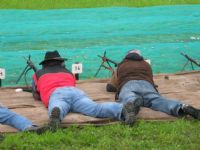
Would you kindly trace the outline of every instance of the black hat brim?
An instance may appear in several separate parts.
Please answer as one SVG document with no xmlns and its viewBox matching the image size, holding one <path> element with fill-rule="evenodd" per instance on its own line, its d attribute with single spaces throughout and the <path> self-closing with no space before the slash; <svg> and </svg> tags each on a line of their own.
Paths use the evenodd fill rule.
<svg viewBox="0 0 200 150">
<path fill-rule="evenodd" d="M 41 65 L 48 61 L 54 60 L 63 61 L 67 61 L 69 59 L 63 58 L 52 58 L 50 59 L 46 59 L 40 62 L 39 65 Z"/>
</svg>

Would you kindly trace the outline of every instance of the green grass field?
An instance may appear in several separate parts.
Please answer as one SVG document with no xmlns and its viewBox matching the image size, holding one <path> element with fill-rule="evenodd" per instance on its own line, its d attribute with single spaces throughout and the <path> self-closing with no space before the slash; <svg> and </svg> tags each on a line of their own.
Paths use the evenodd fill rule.
<svg viewBox="0 0 200 150">
<path fill-rule="evenodd" d="M 62 150 L 66 149 L 73 150 L 95 150 L 93 149 L 102 150 L 129 150 L 133 149 L 140 150 L 189 150 L 199 150 L 200 146 L 200 141 L 199 143 L 200 135 L 199 133 L 200 129 L 200 123 L 197 121 L 192 120 L 192 121 L 181 119 L 174 122 L 159 122 L 139 121 L 132 127 L 127 126 L 120 124 L 111 125 L 99 127 L 90 126 L 84 127 L 72 127 L 65 129 L 61 129 L 54 133 L 48 132 L 41 135 L 38 135 L 34 133 L 27 133 L 7 134 L 4 140 L 0 142 L 0 149 L 3 150 L 48 150 Z"/>
<path fill-rule="evenodd" d="M 0 3 L 0 9 L 51 9 L 70 8 L 85 8 L 104 7 L 124 6 L 133 7 L 142 7 L 146 6 L 165 5 L 185 4 L 200 4 L 200 0 L 101 0 L 97 1 L 93 0 L 1 0 Z"/>
</svg>

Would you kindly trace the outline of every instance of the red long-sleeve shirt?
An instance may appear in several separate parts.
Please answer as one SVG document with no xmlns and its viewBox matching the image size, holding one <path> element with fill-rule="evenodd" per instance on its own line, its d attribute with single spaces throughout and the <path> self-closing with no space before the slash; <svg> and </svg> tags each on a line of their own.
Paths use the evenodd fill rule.
<svg viewBox="0 0 200 150">
<path fill-rule="evenodd" d="M 50 67 L 43 69 L 42 69 L 38 71 L 33 75 L 33 79 L 36 87 L 36 89 L 40 96 L 42 101 L 47 108 L 48 106 L 50 96 L 55 89 L 61 87 L 68 87 L 75 86 L 76 84 L 76 80 L 73 74 L 69 71 L 63 67 L 57 66 L 52 66 L 54 67 Z"/>
</svg>

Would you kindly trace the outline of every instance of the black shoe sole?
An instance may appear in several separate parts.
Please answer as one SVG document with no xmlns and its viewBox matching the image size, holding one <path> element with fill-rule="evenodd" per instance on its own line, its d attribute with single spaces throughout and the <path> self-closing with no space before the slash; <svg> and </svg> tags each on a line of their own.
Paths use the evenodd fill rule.
<svg viewBox="0 0 200 150">
<path fill-rule="evenodd" d="M 33 133 L 35 133 L 39 134 L 39 135 L 44 133 L 49 130 L 49 127 L 47 126 L 44 126 L 40 127 L 32 128 L 25 130 L 25 131 Z"/>
<path fill-rule="evenodd" d="M 200 110 L 196 110 L 196 114 L 195 114 L 194 118 L 200 120 Z"/>
<path fill-rule="evenodd" d="M 140 98 L 135 99 L 133 103 L 134 103 L 134 107 L 133 110 L 136 116 L 139 112 L 140 111 L 140 107 L 141 107 L 143 103 L 142 98 L 138 97 Z"/>
<path fill-rule="evenodd" d="M 57 130 L 60 126 L 60 109 L 57 107 L 53 108 L 53 109 L 51 113 L 49 125 L 51 131 L 53 131 Z"/>
<path fill-rule="evenodd" d="M 194 118 L 200 120 L 200 110 L 195 108 L 191 106 L 185 106 L 187 107 L 183 108 L 184 113 L 187 115 L 187 114 L 192 116 Z"/>
<path fill-rule="evenodd" d="M 142 99 L 140 98 L 135 99 L 132 103 L 132 101 L 128 102 L 124 105 L 124 114 L 123 112 L 125 120 L 124 123 L 129 125 L 133 125 L 136 121 L 137 117 L 136 116 L 138 113 L 140 109 L 140 107 L 142 104 Z"/>
<path fill-rule="evenodd" d="M 5 138 L 1 133 L 0 136 L 0 142 L 2 142 Z"/>
</svg>

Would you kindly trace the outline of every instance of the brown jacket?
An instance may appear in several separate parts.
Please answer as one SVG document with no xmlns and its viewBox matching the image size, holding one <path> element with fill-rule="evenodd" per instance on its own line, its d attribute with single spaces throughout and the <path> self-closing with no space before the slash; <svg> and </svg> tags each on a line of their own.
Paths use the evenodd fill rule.
<svg viewBox="0 0 200 150">
<path fill-rule="evenodd" d="M 136 61 L 124 59 L 119 65 L 117 69 L 118 88 L 119 91 L 123 85 L 127 82 L 131 80 L 145 80 L 149 82 L 154 86 L 153 75 L 151 67 L 147 62 L 143 60 L 141 61 Z"/>
</svg>

